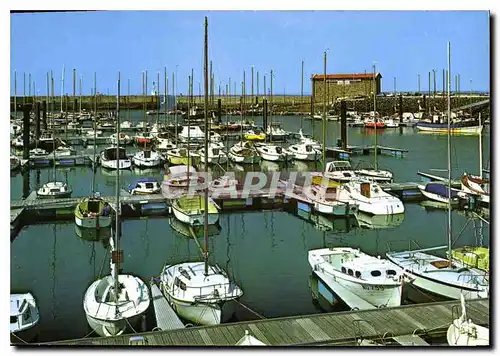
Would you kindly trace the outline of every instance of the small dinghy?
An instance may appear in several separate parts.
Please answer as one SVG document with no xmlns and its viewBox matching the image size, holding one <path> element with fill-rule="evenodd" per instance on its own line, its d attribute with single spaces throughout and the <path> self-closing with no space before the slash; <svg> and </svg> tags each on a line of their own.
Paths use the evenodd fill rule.
<svg viewBox="0 0 500 356">
<path fill-rule="evenodd" d="M 148 177 L 146 178 L 140 178 L 135 181 L 129 185 L 128 190 L 130 194 L 134 195 L 151 194 L 155 194 L 160 192 L 161 188 L 156 178 Z"/>
</svg>

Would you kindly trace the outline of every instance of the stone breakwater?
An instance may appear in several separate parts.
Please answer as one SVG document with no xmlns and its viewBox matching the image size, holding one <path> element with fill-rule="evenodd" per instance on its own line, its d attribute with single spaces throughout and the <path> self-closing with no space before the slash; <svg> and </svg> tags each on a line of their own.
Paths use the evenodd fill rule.
<svg viewBox="0 0 500 356">
<path fill-rule="evenodd" d="M 273 112 L 275 115 L 280 113 L 295 114 L 308 114 L 311 110 L 311 96 L 290 96 L 273 96 L 272 101 Z M 403 106 L 403 112 L 418 112 L 420 107 L 430 110 L 428 108 L 446 111 L 447 107 L 446 97 L 439 96 L 431 97 L 415 96 L 403 96 L 402 100 Z M 158 98 L 154 96 L 122 96 L 120 102 L 121 109 L 144 110 L 158 110 Z M 398 112 L 399 96 L 381 97 L 376 100 L 377 111 L 383 115 L 390 115 Z M 361 112 L 368 112 L 373 110 L 373 98 L 362 98 L 358 99 L 346 99 L 346 109 Z M 464 96 L 453 96 L 450 102 L 453 109 L 490 98 L 486 95 Z M 234 96 L 230 98 L 221 97 L 221 108 L 223 113 L 227 110 L 241 110 L 241 97 Z M 116 109 L 116 96 L 101 96 L 97 100 L 97 109 L 103 111 Z M 63 104 L 64 111 L 72 111 L 74 104 L 78 111 L 80 105 L 79 98 L 65 97 Z M 82 96 L 82 109 L 93 110 L 95 103 L 94 98 L 89 96 Z M 483 105 L 472 110 L 474 115 L 480 113 L 485 118 L 490 116 L 490 105 Z M 340 115 L 340 100 L 327 104 L 327 110 L 331 113 Z M 245 111 L 250 108 L 251 103 L 258 103 L 258 108 L 262 108 L 263 97 L 252 100 L 247 96 L 244 106 Z M 177 97 L 179 110 L 187 110 L 187 97 Z M 17 104 L 30 104 L 34 103 L 34 97 L 17 97 Z M 318 113 L 322 112 L 323 102 L 315 102 L 313 112 Z M 203 108 L 203 102 L 200 97 L 194 98 L 194 104 L 199 108 Z M 53 98 L 54 110 L 60 111 L 60 99 Z M 217 101 L 219 97 L 215 96 L 210 106 L 210 110 L 217 110 Z M 14 111 L 14 97 L 11 97 L 11 110 Z M 38 101 L 43 101 L 46 97 L 38 97 Z M 268 107 L 271 108 L 271 101 L 268 97 Z M 254 114 L 258 116 L 263 115 L 261 111 Z M 49 99 L 49 110 L 53 102 Z M 173 102 L 173 97 L 169 97 L 169 102 Z"/>
</svg>

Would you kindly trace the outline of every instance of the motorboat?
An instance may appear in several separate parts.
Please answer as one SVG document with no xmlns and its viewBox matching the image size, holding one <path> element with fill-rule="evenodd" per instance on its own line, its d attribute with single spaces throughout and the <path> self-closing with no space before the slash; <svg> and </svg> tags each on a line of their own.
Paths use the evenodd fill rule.
<svg viewBox="0 0 500 356">
<path fill-rule="evenodd" d="M 37 336 L 40 315 L 36 300 L 32 294 L 33 293 L 29 293 L 15 294 L 10 293 L 10 325 L 11 341 L 12 343 L 21 344 L 32 341 Z"/>
<path fill-rule="evenodd" d="M 236 300 L 242 296 L 243 292 L 237 284 L 230 280 L 225 271 L 216 265 L 209 265 L 205 274 L 205 262 L 199 262 L 187 262 L 174 265 L 165 265 L 162 270 L 160 286 L 167 299 L 173 306 L 179 316 L 192 323 L 199 325 L 216 325 L 224 322 L 228 320 L 233 316 L 236 306 Z"/>
<path fill-rule="evenodd" d="M 405 210 L 403 202 L 398 198 L 384 191 L 378 183 L 364 179 L 360 178 L 346 182 L 340 186 L 340 189 L 345 191 L 349 194 L 339 194 L 339 200 L 353 204 L 357 204 L 359 211 L 374 215 L 379 215 L 402 214 Z"/>
<path fill-rule="evenodd" d="M 399 128 L 400 124 L 399 121 L 396 120 L 392 118 L 386 118 L 385 120 L 384 118 L 385 127 L 388 128 Z"/>
<path fill-rule="evenodd" d="M 269 144 L 259 144 L 261 145 L 256 145 L 256 149 L 259 154 L 262 158 L 264 160 L 276 162 L 283 162 L 291 160 L 293 156 L 290 152 L 280 146 Z"/>
<path fill-rule="evenodd" d="M 299 129 L 299 135 L 300 143 L 305 144 L 312 145 L 312 147 L 318 151 L 321 151 L 322 149 L 322 145 L 317 141 L 311 138 L 304 135 L 302 129 Z"/>
<path fill-rule="evenodd" d="M 389 261 L 371 256 L 357 249 L 346 247 L 336 247 L 334 248 L 326 248 L 311 250 L 308 253 L 308 260 L 314 274 L 330 287 L 329 288 L 335 292 L 339 285 L 371 305 L 373 308 L 401 306 L 402 297 L 403 270 Z"/>
<path fill-rule="evenodd" d="M 123 129 L 128 129 L 132 128 L 132 122 L 130 121 L 124 121 L 120 123 L 120 127 Z"/>
<path fill-rule="evenodd" d="M 321 152 L 314 148 L 312 144 L 303 143 L 299 143 L 290 146 L 286 149 L 292 154 L 294 160 L 309 161 L 315 161 L 321 159 Z"/>
<path fill-rule="evenodd" d="M 353 169 L 349 161 L 332 161 L 326 163 L 324 175 L 327 178 L 336 182 L 344 183 L 352 180 L 358 176 Z"/>
<path fill-rule="evenodd" d="M 102 131 L 100 130 L 95 130 L 91 129 L 93 130 L 87 130 L 84 135 L 85 136 L 88 138 L 99 137 L 102 135 Z"/>
<path fill-rule="evenodd" d="M 72 193 L 72 189 L 67 183 L 63 182 L 55 181 L 51 181 L 53 182 L 48 182 L 42 185 L 37 191 L 37 197 L 42 198 L 65 198 L 70 197 Z"/>
<path fill-rule="evenodd" d="M 121 147 L 119 149 L 119 159 L 117 163 L 117 147 L 108 147 L 100 153 L 100 162 L 102 167 L 109 169 L 130 169 L 132 164 L 130 159 L 127 157 L 125 148 Z"/>
<path fill-rule="evenodd" d="M 190 196 L 184 195 L 174 200 L 171 206 L 175 217 L 182 222 L 194 226 L 203 225 L 204 221 L 205 205 L 204 197 L 200 195 Z M 209 225 L 217 223 L 219 216 L 218 208 L 214 201 L 209 198 L 208 201 L 208 221 Z"/>
<path fill-rule="evenodd" d="M 181 142 L 187 143 L 189 138 L 189 141 L 198 142 L 200 142 L 204 140 L 205 135 L 204 133 L 199 126 L 183 126 L 181 133 L 178 135 Z"/>
<path fill-rule="evenodd" d="M 214 163 L 223 164 L 227 162 L 228 158 L 225 152 L 220 149 L 220 148 L 213 145 L 214 144 L 209 144 L 208 147 L 208 154 L 207 156 L 208 162 L 205 162 L 204 155 L 205 148 L 204 147 L 198 150 L 198 153 L 201 159 L 202 164 L 203 163 L 214 164 Z"/>
<path fill-rule="evenodd" d="M 282 141 L 286 139 L 287 133 L 287 132 L 282 129 L 279 125 L 275 123 L 268 126 L 266 130 L 266 136 L 270 138 L 271 140 L 276 141 Z"/>
<path fill-rule="evenodd" d="M 345 199 L 345 201 L 340 201 L 339 196 L 346 193 L 345 191 L 340 189 L 337 187 L 333 187 L 321 185 L 310 185 L 304 188 L 303 192 L 312 202 L 315 210 L 321 213 L 330 215 L 343 216 L 355 215 L 358 209 L 357 204 L 353 204 L 349 203 L 349 199 Z"/>
<path fill-rule="evenodd" d="M 148 123 L 144 121 L 139 121 L 135 126 L 136 129 L 140 129 L 144 130 L 148 128 L 149 127 L 149 123 Z"/>
<path fill-rule="evenodd" d="M 137 134 L 134 138 L 136 143 L 139 145 L 147 145 L 152 143 L 152 140 L 155 138 L 148 132 L 144 132 Z"/>
<path fill-rule="evenodd" d="M 76 150 L 72 147 L 68 146 L 59 146 L 54 150 L 55 157 L 62 157 L 71 156 L 76 154 Z"/>
<path fill-rule="evenodd" d="M 261 160 L 261 158 L 257 151 L 253 145 L 253 144 L 247 141 L 240 141 L 234 145 L 230 148 L 228 154 L 228 158 L 233 162 L 237 163 L 252 164 L 259 163 Z"/>
<path fill-rule="evenodd" d="M 360 177 L 363 177 L 370 180 L 378 182 L 391 183 L 393 180 L 393 173 L 389 171 L 385 170 L 376 169 L 370 168 L 361 168 L 355 170 L 356 175 Z"/>
<path fill-rule="evenodd" d="M 262 131 L 255 129 L 251 129 L 244 132 L 243 137 L 245 140 L 250 141 L 265 141 L 266 137 L 266 134 Z"/>
<path fill-rule="evenodd" d="M 140 150 L 136 152 L 132 158 L 132 161 L 135 166 L 140 167 L 148 168 L 149 167 L 156 167 L 160 165 L 162 161 L 162 157 L 158 152 L 151 150 Z"/>
<path fill-rule="evenodd" d="M 117 133 L 113 133 L 115 134 L 110 135 L 110 141 L 112 145 L 128 145 L 132 143 L 132 138 L 128 135 L 124 133 L 120 133 L 119 135 L 119 139 L 116 137 L 118 137 Z M 118 142 L 119 140 L 119 144 Z"/>
<path fill-rule="evenodd" d="M 41 148 L 34 148 L 29 151 L 29 155 L 32 157 L 47 156 L 48 154 L 49 153 L 45 150 Z"/>
<path fill-rule="evenodd" d="M 373 128 L 382 129 L 386 128 L 386 125 L 384 121 L 380 118 L 367 118 L 366 120 L 365 118 L 364 124 L 365 128 Z"/>
<path fill-rule="evenodd" d="M 176 146 L 170 139 L 166 138 L 162 138 L 159 136 L 156 137 L 157 143 L 155 147 L 157 151 L 161 151 L 162 152 L 177 148 L 176 147 Z"/>
</svg>

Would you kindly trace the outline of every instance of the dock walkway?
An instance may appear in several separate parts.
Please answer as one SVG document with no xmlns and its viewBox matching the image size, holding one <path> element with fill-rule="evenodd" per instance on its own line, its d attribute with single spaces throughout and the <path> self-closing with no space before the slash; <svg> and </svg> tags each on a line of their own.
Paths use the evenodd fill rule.
<svg viewBox="0 0 500 356">
<path fill-rule="evenodd" d="M 383 341 L 388 339 L 406 335 L 429 336 L 443 336 L 457 314 L 452 314 L 452 308 L 460 308 L 460 300 L 434 303 L 416 304 L 388 308 L 287 317 L 180 329 L 164 331 L 157 331 L 112 337 L 79 339 L 44 343 L 44 345 L 58 345 L 62 346 L 75 345 L 128 345 L 131 337 L 143 337 L 149 346 L 165 346 L 169 345 L 188 346 L 234 346 L 247 331 L 268 346 L 310 346 L 340 344 L 354 344 L 358 339 Z M 490 315 L 489 298 L 471 300 L 467 301 L 467 315 L 477 325 L 489 325 Z"/>
<path fill-rule="evenodd" d="M 157 323 L 157 327 L 161 330 L 172 330 L 181 329 L 185 327 L 172 308 L 155 282 L 152 280 L 150 284 L 152 299 Z"/>
</svg>

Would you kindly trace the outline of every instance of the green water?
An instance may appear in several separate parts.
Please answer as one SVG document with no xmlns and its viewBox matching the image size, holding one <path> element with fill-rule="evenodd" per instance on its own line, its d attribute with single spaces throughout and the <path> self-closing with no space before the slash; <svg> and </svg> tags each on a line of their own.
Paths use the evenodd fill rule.
<svg viewBox="0 0 500 356">
<path fill-rule="evenodd" d="M 387 243 L 394 249 L 408 248 L 408 240 L 415 240 L 423 247 L 447 244 L 447 211 L 423 208 L 420 204 L 407 203 L 405 215 L 399 218 L 393 227 L 375 229 L 355 227 L 347 228 L 345 221 L 322 221 L 335 226 L 333 231 L 320 231 L 312 220 L 307 221 L 287 212 L 265 212 L 220 214 L 220 234 L 210 237 L 211 261 L 220 264 L 245 291 L 241 302 L 266 317 L 275 317 L 316 313 L 320 312 L 313 303 L 308 285 L 311 270 L 307 260 L 307 250 L 327 246 L 344 246 L 359 247 L 368 254 L 382 255 L 388 250 Z M 45 341 L 83 337 L 90 332 L 83 309 L 83 297 L 86 289 L 104 267 L 102 273 L 109 273 L 109 256 L 103 242 L 88 241 L 79 237 L 72 222 L 27 226 L 11 244 L 11 292 L 31 291 L 37 298 L 41 314 L 39 341 Z M 200 258 L 196 242 L 172 230 L 168 218 L 151 218 L 124 221 L 121 242 L 125 257 L 124 271 L 138 275 L 146 281 L 158 274 L 165 263 L 177 263 Z M 394 172 L 396 181 L 418 181 L 417 170 L 445 169 L 447 165 L 446 135 L 421 134 L 408 127 L 400 134 L 399 129 L 382 131 L 378 138 L 381 145 L 408 149 L 409 153 L 403 158 L 379 156 L 379 165 Z M 457 179 L 464 171 L 478 173 L 478 136 L 458 136 L 452 138 L 452 176 Z M 489 245 L 489 226 L 468 218 L 463 213 L 453 212 L 453 233 L 456 246 L 471 244 Z M 58 170 L 58 179 L 67 179 L 74 191 L 74 196 L 89 194 L 92 176 L 90 168 L 78 167 Z M 96 175 L 96 189 L 104 195 L 114 195 L 115 177 L 98 167 Z M 365 135 L 364 129 L 348 128 L 349 144 L 369 145 L 373 143 L 373 135 Z M 11 176 L 11 200 L 22 197 L 23 180 L 21 174 Z M 41 169 L 30 172 L 30 188 L 36 187 L 37 179 L 42 183 L 51 177 L 51 169 Z M 340 124 L 328 122 L 328 144 L 334 144 L 340 135 Z M 274 118 L 283 121 L 284 129 L 297 131 L 301 124 L 298 117 Z M 483 158 L 486 163 L 489 159 L 489 135 L 486 131 L 483 140 Z M 122 178 L 122 186 L 132 180 L 138 171 L 131 171 Z M 311 121 L 302 121 L 304 133 L 311 133 Z M 161 179 L 162 170 L 158 169 L 144 173 Z M 353 166 L 360 160 L 371 161 L 374 156 L 364 156 L 353 159 Z M 314 126 L 319 130 L 321 124 L 317 121 Z M 445 172 L 433 172 L 444 177 Z M 289 169 L 298 169 L 294 164 Z"/>
</svg>

